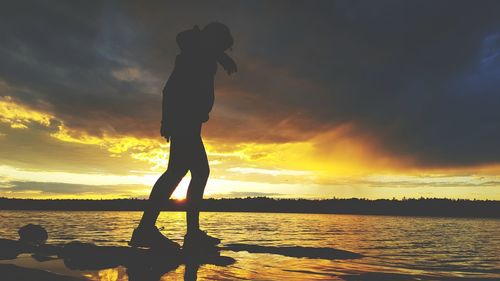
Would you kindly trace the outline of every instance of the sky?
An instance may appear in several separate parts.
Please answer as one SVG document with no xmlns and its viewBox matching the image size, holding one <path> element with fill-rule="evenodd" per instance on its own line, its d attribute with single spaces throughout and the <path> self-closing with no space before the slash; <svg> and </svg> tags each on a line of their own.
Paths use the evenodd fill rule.
<svg viewBox="0 0 500 281">
<path fill-rule="evenodd" d="M 203 137 L 212 169 L 204 196 L 212 198 L 258 196 L 281 198 L 401 198 L 428 197 L 500 200 L 500 1 L 244 1 L 9 1 L 0 10 L 0 196 L 22 198 L 147 198 L 151 187 L 167 166 L 169 143 L 160 137 L 161 93 L 179 50 L 175 40 L 176 34 L 197 25 L 201 27 L 215 20 L 229 26 L 236 42 L 228 53 L 238 63 L 238 73 L 228 76 L 219 65 L 215 83 L 216 101 L 209 121 L 203 126 Z M 173 197 L 183 199 L 190 176 L 180 183 Z"/>
</svg>

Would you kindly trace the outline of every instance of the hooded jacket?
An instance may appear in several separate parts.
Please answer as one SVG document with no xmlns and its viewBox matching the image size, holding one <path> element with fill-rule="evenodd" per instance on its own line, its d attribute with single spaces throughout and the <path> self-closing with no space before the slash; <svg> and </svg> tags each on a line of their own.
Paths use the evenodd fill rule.
<svg viewBox="0 0 500 281">
<path fill-rule="evenodd" d="M 176 56 L 174 69 L 169 78 L 163 90 L 162 113 L 162 126 L 165 126 L 174 135 L 177 128 L 193 125 L 198 125 L 209 120 L 208 116 L 214 104 L 214 81 L 217 65 L 215 57 L 210 55 L 203 49 L 200 36 L 202 31 L 196 25 L 194 28 L 177 34 L 176 41 L 182 53 Z"/>
</svg>

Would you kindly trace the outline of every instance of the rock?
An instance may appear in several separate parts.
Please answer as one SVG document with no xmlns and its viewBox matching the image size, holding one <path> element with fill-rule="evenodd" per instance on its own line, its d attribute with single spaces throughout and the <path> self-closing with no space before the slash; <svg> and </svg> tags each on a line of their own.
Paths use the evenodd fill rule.
<svg viewBox="0 0 500 281">
<path fill-rule="evenodd" d="M 20 228 L 18 232 L 19 236 L 20 236 L 19 240 L 22 242 L 35 245 L 40 245 L 45 243 L 48 238 L 48 234 L 46 230 L 41 226 L 39 225 L 29 224 Z"/>
<path fill-rule="evenodd" d="M 21 281 L 25 280 L 48 281 L 84 281 L 83 279 L 67 276 L 57 274 L 42 270 L 26 268 L 10 264 L 0 264 L 0 275 L 2 281 Z"/>
<path fill-rule="evenodd" d="M 15 259 L 19 254 L 24 253 L 33 253 L 39 256 L 57 256 L 63 250 L 62 246 L 45 244 L 41 245 L 35 245 L 31 243 L 26 243 L 21 241 L 15 240 L 4 239 L 0 238 L 0 260 L 7 259 Z"/>
<path fill-rule="evenodd" d="M 19 241 L 4 239 L 0 239 L 0 250 L 1 248 L 0 255 L 0 260 L 2 260 L 15 259 L 20 253 L 24 251 L 24 249 Z"/>
<path fill-rule="evenodd" d="M 357 253 L 331 248 L 317 248 L 313 247 L 291 246 L 284 246 L 280 247 L 272 246 L 264 246 L 248 244 L 243 244 L 237 243 L 235 244 L 226 244 L 222 249 L 226 250 L 235 251 L 246 251 L 250 253 L 261 253 L 276 254 L 284 256 L 292 257 L 335 260 L 342 259 L 356 259 L 361 258 L 364 256 Z"/>
</svg>

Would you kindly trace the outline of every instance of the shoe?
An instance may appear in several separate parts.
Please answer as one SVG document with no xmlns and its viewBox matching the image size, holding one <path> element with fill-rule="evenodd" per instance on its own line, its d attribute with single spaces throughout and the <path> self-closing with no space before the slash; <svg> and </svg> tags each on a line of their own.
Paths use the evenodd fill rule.
<svg viewBox="0 0 500 281">
<path fill-rule="evenodd" d="M 139 227 L 134 230 L 131 239 L 128 244 L 133 247 L 158 248 L 169 250 L 178 251 L 180 250 L 180 245 L 163 235 L 157 227 L 146 228 L 144 227 Z"/>
<path fill-rule="evenodd" d="M 194 248 L 212 247 L 218 245 L 221 241 L 220 239 L 209 235 L 204 231 L 200 230 L 199 230 L 192 232 L 188 232 L 184 237 L 184 242 L 183 247 L 184 249 L 191 248 L 196 249 Z"/>
</svg>

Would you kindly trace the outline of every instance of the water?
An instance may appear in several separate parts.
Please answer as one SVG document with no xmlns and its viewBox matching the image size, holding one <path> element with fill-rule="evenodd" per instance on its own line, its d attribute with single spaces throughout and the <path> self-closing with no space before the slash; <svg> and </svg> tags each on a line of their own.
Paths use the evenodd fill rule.
<svg viewBox="0 0 500 281">
<path fill-rule="evenodd" d="M 360 275 L 373 272 L 383 274 L 397 273 L 414 280 L 421 278 L 500 278 L 500 220 L 492 219 L 446 218 L 313 214 L 235 213 L 201 213 L 202 228 L 222 239 L 224 243 L 241 243 L 271 246 L 293 246 L 330 247 L 364 254 L 365 258 L 349 260 L 327 260 L 285 257 L 279 255 L 224 251 L 223 255 L 233 257 L 238 262 L 229 266 L 202 265 L 198 271 L 198 280 L 343 280 L 349 275 Z M 99 245 L 126 245 L 132 230 L 140 218 L 141 212 L 68 212 L 46 211 L 0 211 L 0 237 L 17 239 L 17 229 L 28 223 L 41 224 L 49 233 L 49 243 L 64 243 L 74 240 L 95 243 Z M 37 263 L 27 256 L 20 256 L 15 264 L 46 269 L 63 274 L 84 277 L 90 280 L 128 280 L 125 268 L 121 267 L 96 271 L 72 271 L 65 268 L 61 261 Z M 180 243 L 185 232 L 185 215 L 180 212 L 162 212 L 157 225 L 166 227 L 162 232 Z M 163 276 L 160 280 L 182 280 L 185 268 L 181 266 Z"/>
</svg>

